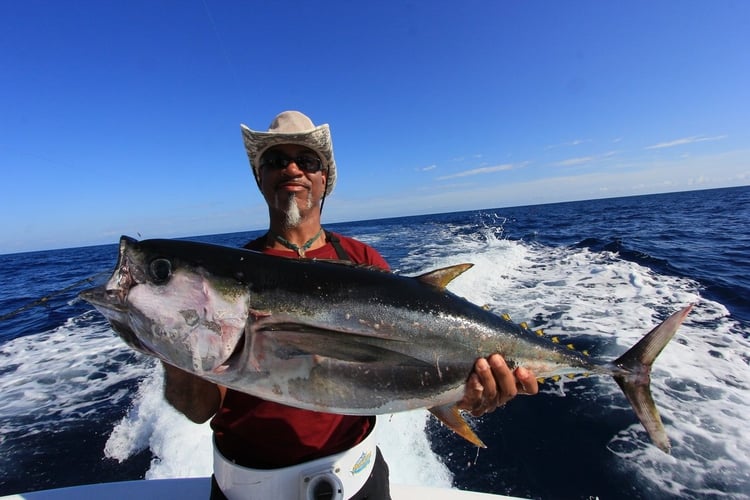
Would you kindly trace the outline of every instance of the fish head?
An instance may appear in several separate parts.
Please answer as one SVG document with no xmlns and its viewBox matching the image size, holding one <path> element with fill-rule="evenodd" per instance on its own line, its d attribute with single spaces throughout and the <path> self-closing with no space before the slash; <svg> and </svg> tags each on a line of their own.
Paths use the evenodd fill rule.
<svg viewBox="0 0 750 500">
<path fill-rule="evenodd" d="M 143 353 L 157 357 L 170 364 L 187 371 L 200 375 L 218 370 L 232 354 L 241 342 L 249 312 L 249 290 L 235 278 L 213 274 L 204 264 L 205 256 L 199 256 L 200 245 L 174 240 L 151 240 L 139 241 L 124 235 L 120 241 L 118 260 L 112 275 L 105 285 L 81 292 L 80 297 L 90 303 L 105 316 L 114 330 L 131 347 Z"/>
</svg>

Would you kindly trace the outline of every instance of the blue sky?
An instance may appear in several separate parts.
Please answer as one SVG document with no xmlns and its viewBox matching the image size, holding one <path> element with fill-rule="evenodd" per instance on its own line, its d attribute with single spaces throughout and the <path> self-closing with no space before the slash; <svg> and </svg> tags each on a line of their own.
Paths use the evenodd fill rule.
<svg viewBox="0 0 750 500">
<path fill-rule="evenodd" d="M 419 2 L 152 0 L 7 0 L 0 2 L 0 163 L 2 179 L 0 253 L 116 242 L 121 234 L 148 237 L 175 237 L 259 229 L 266 226 L 267 211 L 252 177 L 241 140 L 239 123 L 264 131 L 277 112 L 295 108 L 331 126 L 340 181 L 324 210 L 324 223 L 750 184 L 750 3 L 742 1 L 431 1 Z"/>
</svg>

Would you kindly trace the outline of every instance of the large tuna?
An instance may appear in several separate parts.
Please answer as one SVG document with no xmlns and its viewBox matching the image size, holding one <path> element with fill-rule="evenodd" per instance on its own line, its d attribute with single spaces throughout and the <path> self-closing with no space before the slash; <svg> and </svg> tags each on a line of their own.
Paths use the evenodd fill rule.
<svg viewBox="0 0 750 500">
<path fill-rule="evenodd" d="M 690 310 L 689 306 L 669 317 L 616 361 L 599 361 L 559 345 L 445 290 L 446 284 L 472 266 L 465 263 L 410 277 L 335 262 L 286 259 L 246 250 L 178 240 L 136 240 L 122 236 L 115 272 L 104 286 L 82 292 L 81 297 L 95 306 L 129 346 L 218 384 L 281 403 L 306 409 L 345 414 L 382 414 L 425 407 L 463 437 L 477 445 L 483 446 L 454 405 L 463 395 L 466 380 L 477 358 L 500 352 L 509 365 L 530 368 L 539 378 L 584 373 L 613 375 L 655 444 L 666 453 L 671 448 L 650 392 L 650 367 Z"/>
</svg>

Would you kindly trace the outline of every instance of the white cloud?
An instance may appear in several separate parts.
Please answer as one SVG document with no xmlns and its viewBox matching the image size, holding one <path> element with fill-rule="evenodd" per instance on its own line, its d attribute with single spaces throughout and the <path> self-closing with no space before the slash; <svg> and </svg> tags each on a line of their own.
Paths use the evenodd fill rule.
<svg viewBox="0 0 750 500">
<path fill-rule="evenodd" d="M 571 141 L 559 144 L 551 145 L 545 147 L 545 150 L 548 150 L 561 147 L 572 147 L 591 142 L 591 139 L 576 139 Z"/>
<path fill-rule="evenodd" d="M 609 151 L 596 155 L 581 157 L 571 158 L 550 164 L 553 166 L 567 167 L 581 165 L 589 163 L 596 161 L 600 161 L 616 156 L 621 152 L 615 150 Z"/>
<path fill-rule="evenodd" d="M 553 166 L 574 166 L 583 164 L 591 162 L 596 158 L 592 156 L 586 157 L 572 158 L 554 163 Z"/>
<path fill-rule="evenodd" d="M 514 168 L 513 164 L 503 164 L 495 166 L 484 167 L 468 170 L 445 176 L 439 177 L 438 176 L 438 180 L 444 180 L 463 177 L 493 173 L 501 171 L 505 171 L 510 170 Z"/>
<path fill-rule="evenodd" d="M 728 136 L 724 135 L 719 136 L 714 136 L 710 137 L 702 136 L 694 136 L 682 138 L 671 141 L 659 143 L 646 147 L 647 150 L 654 149 L 659 149 L 680 146 L 694 143 L 710 141 L 715 141 L 724 139 Z"/>
</svg>

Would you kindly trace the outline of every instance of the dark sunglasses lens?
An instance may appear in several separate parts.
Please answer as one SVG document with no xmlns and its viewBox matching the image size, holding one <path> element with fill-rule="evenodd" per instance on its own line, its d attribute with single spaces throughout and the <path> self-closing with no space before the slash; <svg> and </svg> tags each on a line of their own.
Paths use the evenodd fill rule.
<svg viewBox="0 0 750 500">
<path fill-rule="evenodd" d="M 302 170 L 306 172 L 312 173 L 317 172 L 321 169 L 321 163 L 319 159 L 315 157 L 308 155 L 303 155 L 298 157 L 294 160 L 298 167 Z"/>
<path fill-rule="evenodd" d="M 310 173 L 314 173 L 319 171 L 323 168 L 320 160 L 317 156 L 303 154 L 295 158 L 291 158 L 279 152 L 273 151 L 269 151 L 262 156 L 261 161 L 261 167 L 267 168 L 278 169 L 286 168 L 289 163 L 294 162 L 300 170 Z"/>
<path fill-rule="evenodd" d="M 276 169 L 280 169 L 285 167 L 288 163 L 287 158 L 279 153 L 274 151 L 269 151 L 262 156 L 261 161 L 261 166 Z"/>
</svg>

